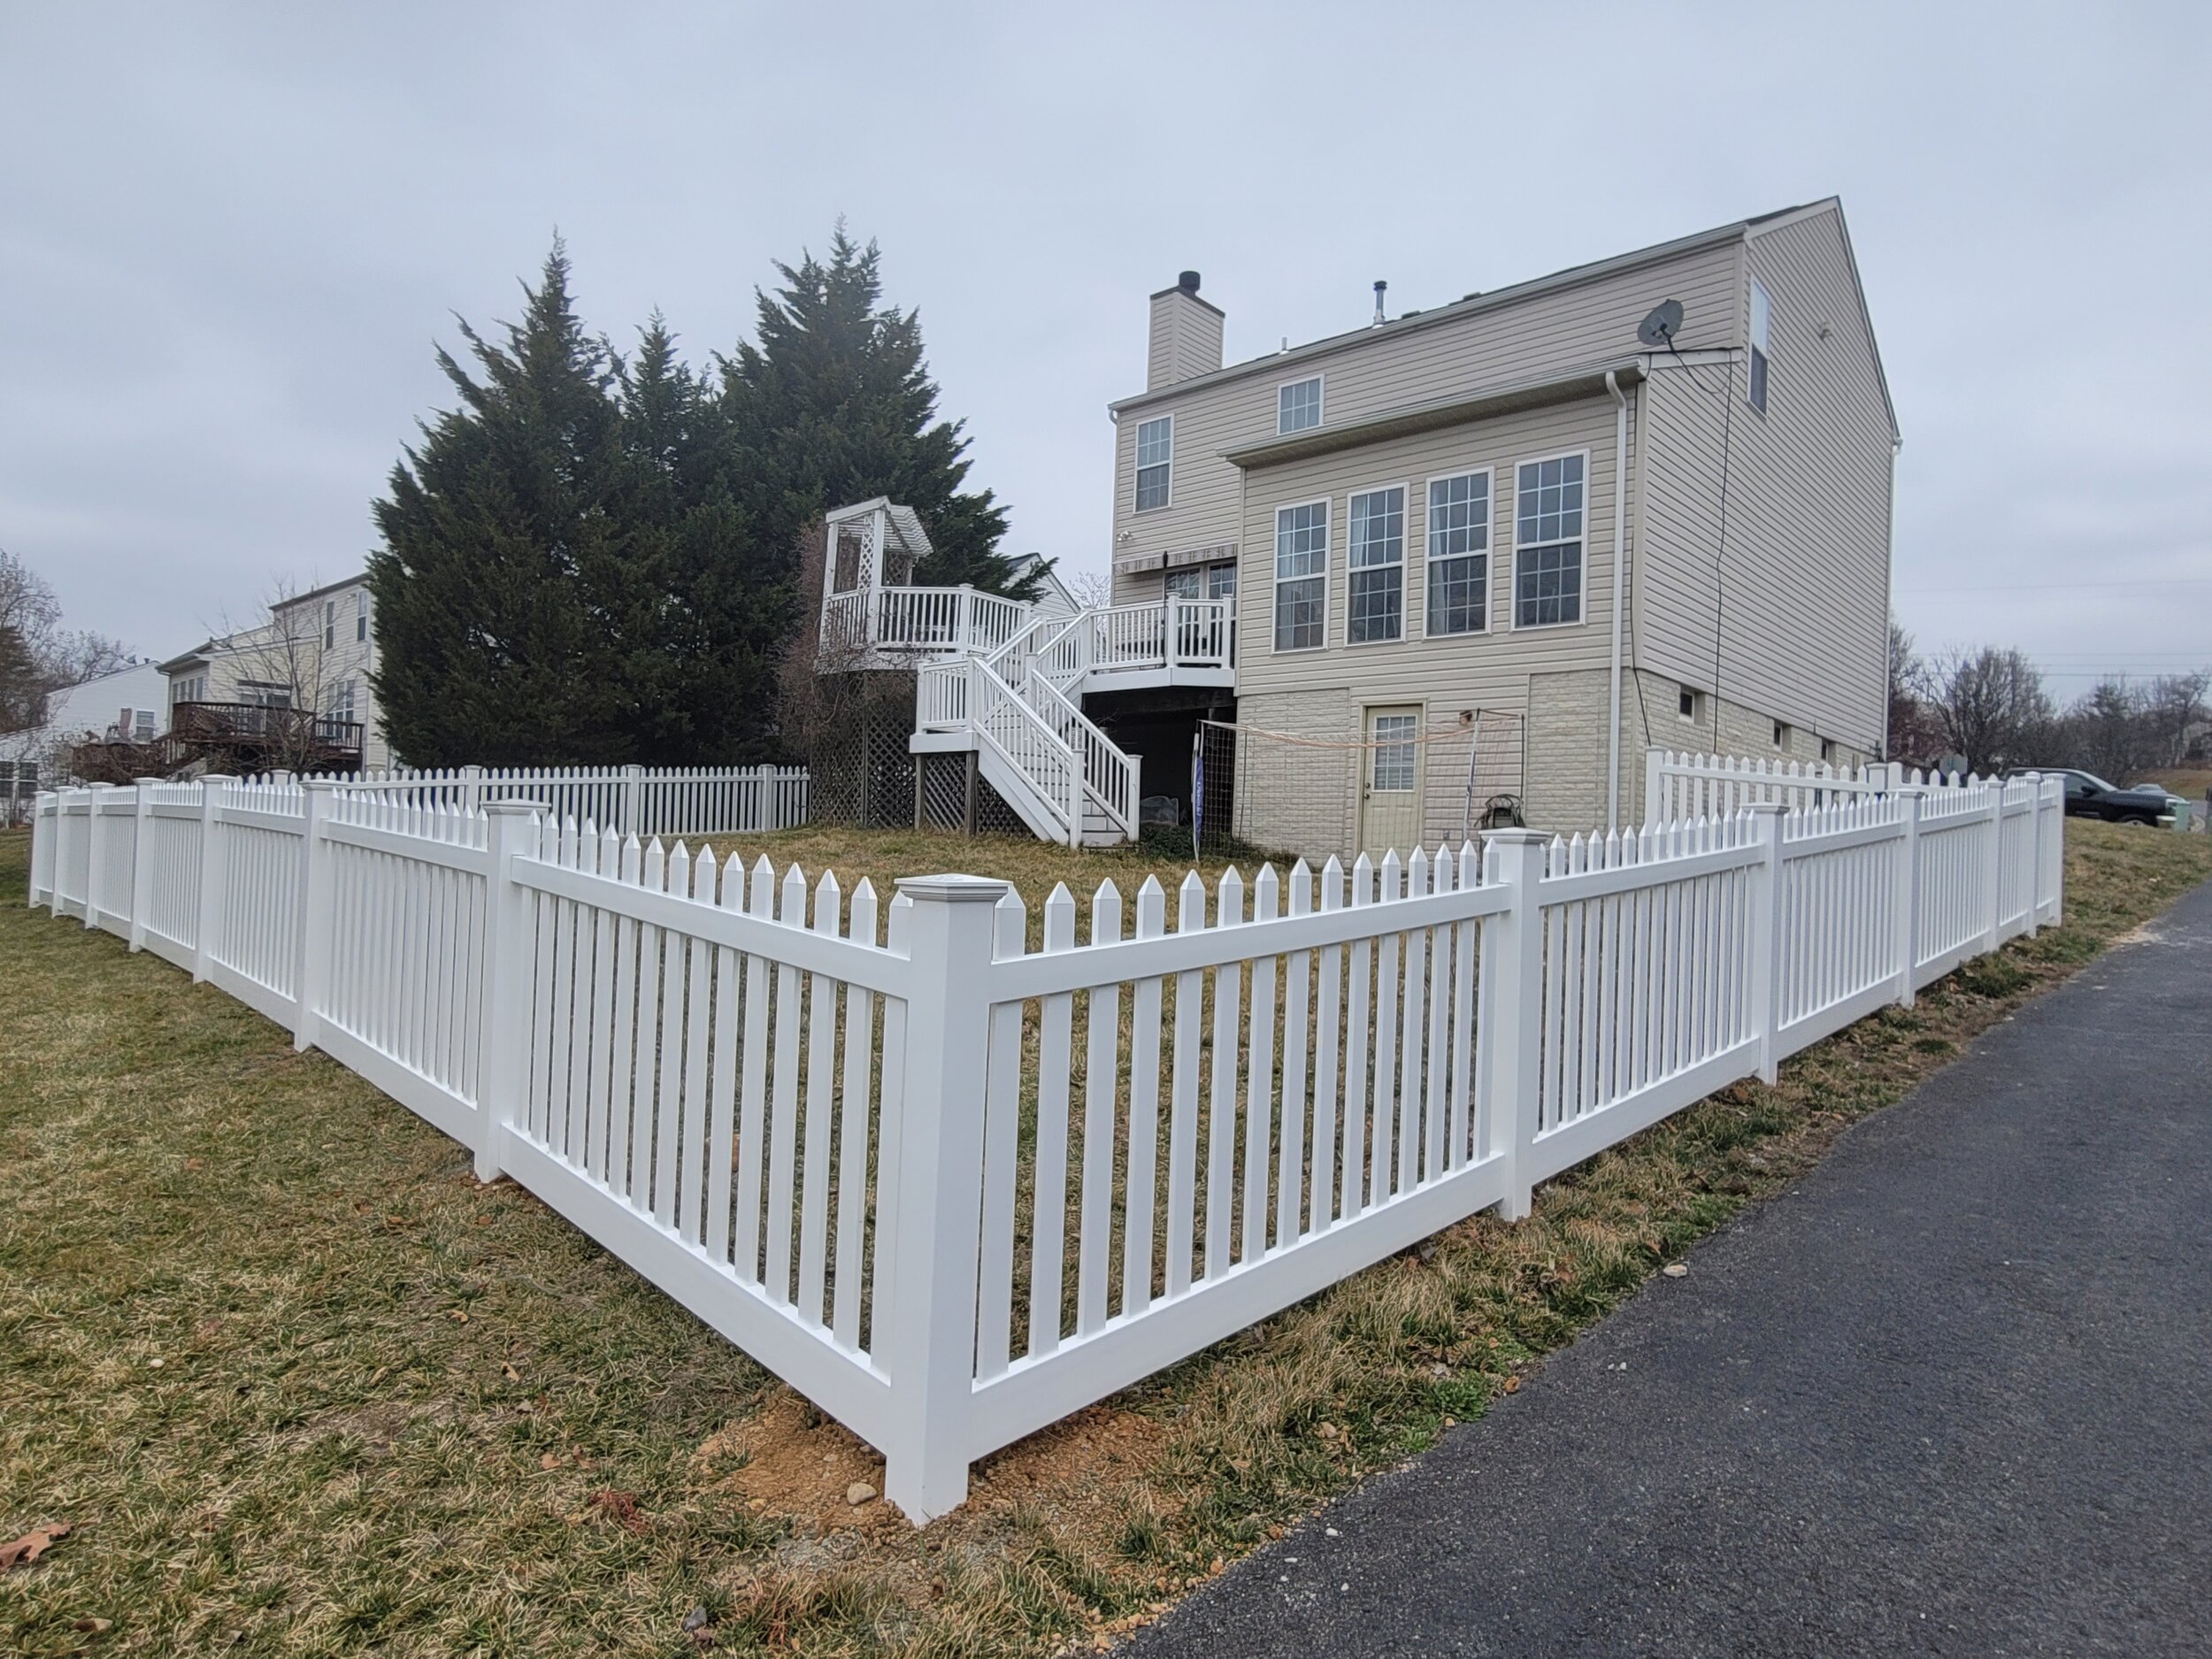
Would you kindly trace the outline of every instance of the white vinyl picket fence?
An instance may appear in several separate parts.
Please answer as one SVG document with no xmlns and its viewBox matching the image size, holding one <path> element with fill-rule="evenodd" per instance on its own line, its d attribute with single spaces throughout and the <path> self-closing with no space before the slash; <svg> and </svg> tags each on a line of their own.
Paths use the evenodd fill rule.
<svg viewBox="0 0 2212 1659">
<path fill-rule="evenodd" d="M 468 767 L 420 771 L 403 769 L 337 776 L 332 780 L 344 791 L 392 795 L 411 805 L 457 807 L 472 811 L 494 802 L 519 801 L 535 803 L 559 818 L 588 818 L 624 833 L 667 837 L 746 833 L 799 826 L 808 821 L 809 773 L 805 767 L 651 769 L 634 766 L 533 769 Z"/>
<path fill-rule="evenodd" d="M 1793 810 L 1816 809 L 1846 799 L 1886 794 L 1905 785 L 1938 788 L 1955 786 L 1955 779 L 1908 771 L 1898 764 L 1876 762 L 1859 767 L 1839 767 L 1825 762 L 1800 762 L 1674 752 L 1654 748 L 1646 751 L 1645 825 L 1651 826 L 1727 814 L 1754 803 L 1778 803 Z"/>
<path fill-rule="evenodd" d="M 1563 842 L 1509 830 L 1455 850 L 1180 884 L 1048 897 L 1033 944 L 1025 906 L 1003 882 L 950 874 L 903 879 L 895 897 L 579 823 L 505 801 L 476 810 L 325 784 L 150 784 L 40 797 L 31 901 L 125 935 L 241 996 L 472 1148 L 481 1177 L 510 1176 L 885 1454 L 887 1495 L 918 1521 L 961 1502 L 972 1462 L 1486 1206 L 1523 1217 L 1535 1184 L 1878 1007 L 2062 913 L 2062 798 L 2055 779 L 1853 795 L 1804 811 L 1762 803 L 1727 815 Z"/>
</svg>

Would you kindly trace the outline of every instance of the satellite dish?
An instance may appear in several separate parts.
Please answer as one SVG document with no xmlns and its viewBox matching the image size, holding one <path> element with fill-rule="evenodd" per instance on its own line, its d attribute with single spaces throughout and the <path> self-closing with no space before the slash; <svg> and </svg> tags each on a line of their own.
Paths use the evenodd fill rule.
<svg viewBox="0 0 2212 1659">
<path fill-rule="evenodd" d="M 1637 332 L 1640 342 L 1647 347 L 1671 347 L 1683 320 L 1684 308 L 1678 301 L 1669 298 L 1654 309 L 1640 323 Z"/>
</svg>

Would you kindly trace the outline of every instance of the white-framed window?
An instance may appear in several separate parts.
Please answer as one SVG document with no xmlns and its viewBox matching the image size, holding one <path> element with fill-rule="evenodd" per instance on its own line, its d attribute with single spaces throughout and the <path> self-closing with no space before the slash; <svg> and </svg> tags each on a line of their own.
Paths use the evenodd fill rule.
<svg viewBox="0 0 2212 1659">
<path fill-rule="evenodd" d="M 349 678 L 335 682 L 329 698 L 328 717 L 334 720 L 350 723 L 355 719 L 356 695 L 356 682 Z"/>
<path fill-rule="evenodd" d="M 1491 474 L 1486 471 L 1429 480 L 1426 528 L 1427 633 L 1431 636 L 1485 631 L 1486 626 L 1487 565 L 1490 529 Z"/>
<path fill-rule="evenodd" d="M 1402 485 L 1351 495 L 1348 504 L 1348 644 L 1394 641 L 1403 635 L 1403 576 L 1406 490 Z"/>
<path fill-rule="evenodd" d="M 1586 460 L 1582 454 L 1573 454 L 1520 464 L 1517 471 L 1514 626 L 1532 627 L 1573 624 L 1582 621 L 1583 539 Z"/>
<path fill-rule="evenodd" d="M 1702 712 L 1702 695 L 1692 687 L 1685 686 L 1678 688 L 1678 718 L 1686 723 L 1695 724 L 1701 722 Z"/>
<path fill-rule="evenodd" d="M 368 636 L 369 608 L 369 596 L 367 589 L 357 590 L 356 617 L 355 620 L 357 641 L 366 642 Z"/>
<path fill-rule="evenodd" d="M 1325 644 L 1327 557 L 1330 503 L 1324 500 L 1277 509 L 1276 518 L 1274 645 L 1278 652 L 1317 649 Z"/>
<path fill-rule="evenodd" d="M 1134 511 L 1142 511 L 1167 506 L 1171 501 L 1173 441 L 1173 416 L 1164 416 L 1140 423 L 1136 431 Z"/>
<path fill-rule="evenodd" d="M 1834 741 L 1823 739 L 1821 742 L 1820 757 L 1823 763 L 1833 764 L 1837 758 L 1837 746 Z"/>
<path fill-rule="evenodd" d="M 1202 567 L 1194 566 L 1170 572 L 1165 576 L 1164 591 L 1168 597 L 1194 600 L 1202 597 L 1204 572 Z"/>
<path fill-rule="evenodd" d="M 1409 793 L 1416 786 L 1416 752 L 1417 717 L 1411 714 L 1378 715 L 1373 718 L 1370 788 L 1378 793 Z"/>
<path fill-rule="evenodd" d="M 1289 434 L 1317 427 L 1322 424 L 1324 383 L 1322 376 L 1314 376 L 1304 380 L 1286 383 L 1279 387 L 1278 434 Z"/>
<path fill-rule="evenodd" d="M 326 651 L 334 648 L 336 603 L 334 599 L 326 600 L 323 634 L 323 647 Z"/>
<path fill-rule="evenodd" d="M 156 716 L 153 710 L 139 709 L 132 710 L 134 718 L 132 731 L 133 741 L 139 743 L 150 742 L 156 734 Z"/>
<path fill-rule="evenodd" d="M 1786 723 L 1776 719 L 1772 724 L 1772 745 L 1778 749 L 1786 750 L 1791 739 L 1791 726 Z"/>
<path fill-rule="evenodd" d="M 1770 323 L 1770 302 L 1764 288 L 1755 279 L 1750 282 L 1749 304 L 1749 371 L 1746 400 L 1755 409 L 1763 412 L 1766 411 L 1770 371 L 1769 340 Z"/>
</svg>

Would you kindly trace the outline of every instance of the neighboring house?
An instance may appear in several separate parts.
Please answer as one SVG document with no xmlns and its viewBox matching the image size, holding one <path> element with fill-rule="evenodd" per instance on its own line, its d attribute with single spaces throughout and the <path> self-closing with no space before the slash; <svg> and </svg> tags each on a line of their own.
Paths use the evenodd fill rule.
<svg viewBox="0 0 2212 1659">
<path fill-rule="evenodd" d="M 69 755 L 80 744 L 89 741 L 146 742 L 166 728 L 166 693 L 162 669 L 152 661 L 134 661 L 117 670 L 50 694 L 46 703 L 44 722 L 39 726 L 0 735 L 0 763 L 11 764 L 11 782 L 42 780 L 49 784 L 67 778 Z M 35 767 L 36 772 L 25 775 L 19 766 Z"/>
<path fill-rule="evenodd" d="M 373 600 L 364 574 L 274 601 L 262 626 L 208 641 L 160 665 L 168 683 L 169 727 L 180 734 L 211 741 L 219 735 L 237 739 L 243 765 L 264 760 L 381 769 L 393 762 L 378 716 L 372 680 L 378 664 Z M 284 719 L 285 711 L 309 718 Z"/>
<path fill-rule="evenodd" d="M 1427 776 L 1417 736 L 1478 710 L 1520 717 L 1522 787 L 1530 823 L 1564 831 L 1640 821 L 1641 755 L 1647 745 L 1855 764 L 1883 745 L 1894 419 L 1839 201 L 1830 198 L 1388 320 L 1360 329 L 1225 368 L 1223 311 L 1200 296 L 1197 273 L 1152 296 L 1147 389 L 1114 404 L 1113 595 L 1118 604 L 1225 596 L 1235 603 L 1233 717 L 1245 726 L 1374 748 L 1309 750 L 1310 766 L 1256 772 L 1243 787 L 1285 792 L 1281 813 L 1247 794 L 1241 822 L 1310 822 L 1316 800 L 1342 802 L 1341 832 L 1315 831 L 1313 850 L 1434 842 L 1461 821 L 1462 780 Z M 1146 758 L 1146 789 L 1187 760 L 1194 721 L 1230 708 L 1218 686 L 1172 686 L 1087 696 L 1084 712 Z M 1666 301 L 1681 307 L 1671 344 L 1640 342 L 1639 325 Z"/>
</svg>

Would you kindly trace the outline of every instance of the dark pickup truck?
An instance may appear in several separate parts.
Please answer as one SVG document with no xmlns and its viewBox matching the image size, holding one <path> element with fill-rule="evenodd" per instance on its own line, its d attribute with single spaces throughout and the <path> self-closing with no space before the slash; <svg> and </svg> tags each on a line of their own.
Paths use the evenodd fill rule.
<svg viewBox="0 0 2212 1659">
<path fill-rule="evenodd" d="M 2172 798 L 2162 786 L 2147 784 L 2122 788 L 2090 772 L 2074 769 L 2049 768 L 2015 768 L 2008 770 L 2008 777 L 2039 770 L 2046 776 L 2058 776 L 2064 780 L 2065 795 L 2064 809 L 2067 815 L 2095 818 L 2110 822 L 2154 826 L 2172 812 Z"/>
</svg>

